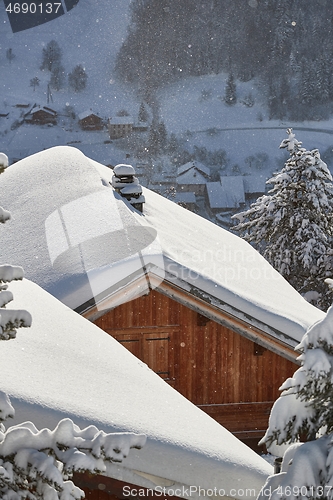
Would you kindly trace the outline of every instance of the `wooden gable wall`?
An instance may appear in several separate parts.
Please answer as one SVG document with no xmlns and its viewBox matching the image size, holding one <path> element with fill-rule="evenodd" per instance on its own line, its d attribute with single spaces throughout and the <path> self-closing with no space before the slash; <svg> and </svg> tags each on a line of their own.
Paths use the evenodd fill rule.
<svg viewBox="0 0 333 500">
<path fill-rule="evenodd" d="M 95 320 L 95 324 L 121 342 L 126 348 L 144 362 L 179 392 L 241 438 L 261 437 L 267 427 L 270 408 L 279 395 L 279 388 L 284 380 L 292 375 L 297 367 L 295 363 L 261 346 L 226 327 L 219 324 L 169 297 L 154 290 L 147 295 L 121 305 Z"/>
</svg>

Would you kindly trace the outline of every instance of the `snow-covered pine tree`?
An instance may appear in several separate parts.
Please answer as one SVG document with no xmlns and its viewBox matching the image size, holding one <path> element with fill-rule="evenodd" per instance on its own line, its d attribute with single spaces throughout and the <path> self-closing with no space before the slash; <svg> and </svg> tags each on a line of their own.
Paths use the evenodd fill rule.
<svg viewBox="0 0 333 500">
<path fill-rule="evenodd" d="M 50 86 L 57 91 L 59 91 L 63 86 L 65 78 L 65 71 L 64 67 L 60 64 L 56 64 L 52 66 L 52 68 L 50 82 Z"/>
<path fill-rule="evenodd" d="M 236 86 L 233 74 L 231 73 L 230 72 L 226 83 L 225 92 L 225 97 L 224 99 L 226 104 L 231 105 L 235 104 L 237 102 L 236 91 Z"/>
<path fill-rule="evenodd" d="M 281 143 L 280 147 L 288 150 L 290 156 L 282 170 L 266 182 L 274 186 L 267 194 L 261 197 L 245 211 L 234 216 L 239 222 L 235 229 L 242 237 L 253 245 L 290 283 L 298 291 L 308 300 L 326 311 L 332 302 L 332 294 L 323 281 L 333 275 L 332 242 L 333 194 L 332 177 L 326 165 L 321 159 L 318 150 L 308 151 L 301 147 L 302 143 L 297 140 L 291 129 L 287 129 L 288 138 Z"/>
<path fill-rule="evenodd" d="M 46 47 L 43 48 L 42 53 L 42 59 L 41 70 L 46 69 L 51 72 L 55 66 L 59 66 L 61 62 L 62 53 L 61 49 L 59 45 L 55 40 L 51 40 L 51 41 L 47 43 Z"/>
<path fill-rule="evenodd" d="M 139 111 L 138 114 L 138 121 L 140 122 L 144 122 L 144 123 L 148 121 L 149 117 L 149 116 L 145 103 L 142 101 L 140 105 Z"/>
<path fill-rule="evenodd" d="M 54 430 L 44 429 L 38 430 L 32 422 L 27 422 L 6 428 L 3 422 L 9 418 L 14 416 L 15 412 L 8 396 L 0 390 L 0 498 L 10 500 L 79 500 L 84 497 L 84 492 L 70 481 L 74 472 L 104 473 L 106 469 L 106 464 L 110 462 L 122 462 L 132 448 L 140 449 L 145 444 L 146 436 L 132 433 L 106 433 L 91 425 L 82 430 L 68 418 L 61 420 Z M 8 282 L 23 279 L 23 270 L 20 266 L 0 265 L 0 340 L 15 339 L 18 327 L 31 327 L 32 319 L 30 313 L 24 310 L 13 310 L 4 308 L 14 297 L 7 287 Z M 0 152 L 0 174 L 8 165 L 8 157 Z M 10 219 L 10 213 L 0 207 L 0 222 L 4 223 Z"/>
<path fill-rule="evenodd" d="M 298 359 L 302 362 L 300 368 L 294 373 L 293 377 L 286 380 L 281 388 L 283 392 L 272 408 L 268 428 L 260 444 L 266 444 L 268 448 L 277 453 L 275 445 L 291 444 L 284 453 L 281 472 L 269 477 L 260 496 L 261 500 L 268 498 L 272 500 L 283 499 L 293 500 L 314 499 L 331 500 L 333 493 L 333 342 L 333 306 L 331 306 L 324 318 L 310 327 L 296 348 L 301 353 Z"/>
<path fill-rule="evenodd" d="M 68 81 L 69 85 L 75 92 L 79 92 L 83 91 L 86 87 L 88 77 L 84 68 L 81 64 L 75 66 L 73 70 L 68 76 Z"/>
</svg>

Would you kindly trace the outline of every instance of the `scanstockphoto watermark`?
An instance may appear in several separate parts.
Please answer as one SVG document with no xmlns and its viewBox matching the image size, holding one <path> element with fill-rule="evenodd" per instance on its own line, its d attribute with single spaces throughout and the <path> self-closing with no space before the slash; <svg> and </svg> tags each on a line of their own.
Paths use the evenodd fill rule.
<svg viewBox="0 0 333 500">
<path fill-rule="evenodd" d="M 123 487 L 123 497 L 160 497 L 175 496 L 183 498 L 200 497 L 206 498 L 211 497 L 251 498 L 256 498 L 258 494 L 257 490 L 254 488 L 232 488 L 229 490 L 222 488 L 203 488 L 199 486 L 181 486 L 173 488 L 158 486 L 152 489 L 140 488 L 134 488 L 127 485 Z"/>
<path fill-rule="evenodd" d="M 238 281 L 276 281 L 281 279 L 280 274 L 260 255 L 253 248 L 239 249 L 226 245 L 222 245 L 216 249 L 203 248 L 201 249 L 179 250 L 179 248 L 171 249 L 171 253 L 177 254 L 179 262 L 185 263 L 187 267 L 181 267 L 171 263 L 168 267 L 168 271 L 180 279 L 194 281 L 203 276 L 209 277 L 218 281 L 222 281 L 226 284 Z"/>
<path fill-rule="evenodd" d="M 212 261 L 211 265 L 204 263 L 197 270 L 181 267 L 175 263 L 171 263 L 167 268 L 168 272 L 169 272 L 176 277 L 185 281 L 194 282 L 202 277 L 208 277 L 217 281 L 221 281 L 226 285 L 240 281 L 252 282 L 269 281 L 276 281 L 281 279 L 281 277 L 274 269 L 267 265 L 263 266 L 246 266 L 239 263 L 232 266 L 226 265 L 224 266 Z"/>
</svg>

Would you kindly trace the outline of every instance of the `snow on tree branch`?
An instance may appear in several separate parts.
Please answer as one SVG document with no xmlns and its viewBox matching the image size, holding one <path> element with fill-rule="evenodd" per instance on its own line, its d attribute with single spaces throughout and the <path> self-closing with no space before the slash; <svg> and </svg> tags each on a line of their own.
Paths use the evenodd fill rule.
<svg viewBox="0 0 333 500">
<path fill-rule="evenodd" d="M 32 321 L 30 313 L 24 310 L 8 310 L 4 308 L 7 303 L 13 300 L 13 296 L 11 292 L 7 290 L 7 285 L 5 284 L 14 280 L 22 280 L 24 273 L 22 267 L 9 265 L 0 265 L 0 340 L 7 340 L 15 338 L 17 329 L 23 327 L 30 327 Z"/>
<path fill-rule="evenodd" d="M 31 500 L 38 499 L 77 499 L 84 496 L 83 492 L 70 481 L 73 472 L 88 471 L 92 473 L 105 473 L 107 461 L 120 463 L 125 459 L 132 448 L 141 449 L 147 440 L 145 435 L 130 433 L 118 433 L 108 434 L 99 430 L 94 426 L 90 426 L 82 430 L 69 419 L 62 419 L 53 431 L 46 429 L 38 430 L 33 423 L 29 422 L 10 427 L 5 433 L 0 434 L 0 494 L 2 498 L 11 498 L 22 499 L 27 497 Z"/>
<path fill-rule="evenodd" d="M 322 161 L 318 149 L 308 151 L 300 146 L 303 144 L 296 139 L 292 129 L 287 129 L 288 138 L 281 142 L 280 148 L 286 148 L 290 155 L 283 169 L 266 182 L 273 186 L 266 195 L 262 196 L 246 210 L 232 217 L 240 222 L 233 228 L 240 233 L 241 237 L 252 244 L 290 284 L 308 300 L 325 310 L 332 304 L 332 293 L 325 284 L 324 280 L 333 276 L 333 254 L 331 241 L 333 236 L 333 184 L 331 174 L 326 164 Z"/>
<path fill-rule="evenodd" d="M 10 282 L 14 280 L 22 280 L 24 276 L 24 272 L 22 267 L 20 266 L 4 265 L 0 265 L 0 281 L 1 283 L 6 282 Z"/>
<path fill-rule="evenodd" d="M 333 494 L 333 306 L 331 306 L 323 319 L 310 327 L 296 348 L 301 353 L 299 358 L 301 365 L 291 378 L 287 379 L 281 387 L 281 395 L 272 408 L 267 431 L 261 442 L 266 444 L 270 450 L 276 445 L 296 443 L 288 448 L 283 458 L 282 473 L 269 477 L 263 490 L 267 493 L 261 495 L 260 499 L 267 498 L 271 500 L 286 499 L 331 499 Z M 302 440 L 308 441 L 302 444 Z"/>
</svg>

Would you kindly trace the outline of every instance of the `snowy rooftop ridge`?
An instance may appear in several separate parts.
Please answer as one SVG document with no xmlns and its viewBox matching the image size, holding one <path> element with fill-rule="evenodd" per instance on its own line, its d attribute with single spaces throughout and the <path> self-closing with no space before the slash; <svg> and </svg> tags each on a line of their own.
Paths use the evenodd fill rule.
<svg viewBox="0 0 333 500">
<path fill-rule="evenodd" d="M 205 184 L 209 180 L 210 174 L 210 169 L 204 165 L 198 162 L 188 162 L 178 168 L 177 173 L 177 183 L 181 185 L 185 185 L 187 184 L 191 185 L 196 184 Z"/>
<path fill-rule="evenodd" d="M 79 120 L 82 120 L 90 116 L 95 116 L 99 117 L 99 114 L 94 112 L 92 109 L 89 109 L 82 112 L 78 115 Z"/>
<path fill-rule="evenodd" d="M 112 170 L 86 157 L 74 147 L 60 146 L 38 153 L 11 166 L 0 178 L 3 196 L 2 205 L 11 211 L 13 219 L 2 231 L 3 259 L 24 266 L 26 276 L 74 309 L 96 297 L 87 278 L 94 278 L 100 296 L 109 288 L 112 292 L 123 289 L 127 282 L 139 274 L 144 275 L 139 252 L 162 272 L 167 273 L 190 289 L 194 286 L 233 310 L 298 342 L 309 326 L 323 317 L 323 313 L 305 301 L 270 265 L 267 261 L 244 240 L 149 190 L 144 188 L 145 204 L 144 213 L 140 214 L 115 192 L 110 185 Z M 85 254 L 84 268 L 76 254 L 80 245 Z M 129 254 L 126 245 L 129 236 L 133 244 L 132 250 Z M 61 221 L 66 223 L 66 236 Z"/>
<path fill-rule="evenodd" d="M 189 171 L 190 170 L 194 169 L 200 172 L 208 177 L 210 176 L 210 169 L 203 164 L 203 163 L 195 161 L 191 161 L 181 166 L 177 169 L 177 175 L 179 176 Z"/>
</svg>

